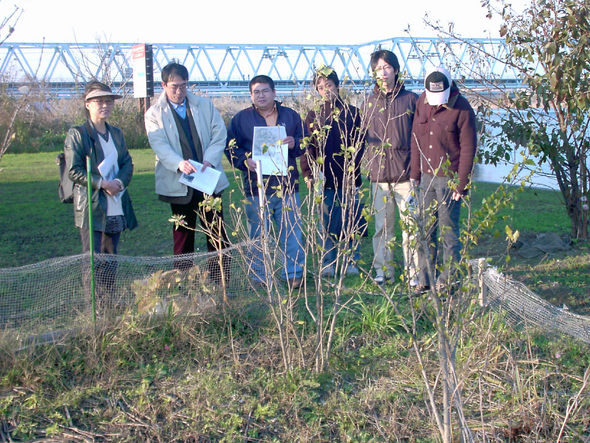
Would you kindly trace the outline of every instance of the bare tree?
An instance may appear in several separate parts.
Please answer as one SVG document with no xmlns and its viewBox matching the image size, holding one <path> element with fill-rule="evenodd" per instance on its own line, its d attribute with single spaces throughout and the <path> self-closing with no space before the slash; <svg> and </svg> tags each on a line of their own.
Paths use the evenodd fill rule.
<svg viewBox="0 0 590 443">
<path fill-rule="evenodd" d="M 0 22 L 0 45 L 4 43 L 13 33 L 18 22 L 22 14 L 23 9 L 15 5 L 12 11 L 7 13 L 7 14 Z"/>
<path fill-rule="evenodd" d="M 15 135 L 14 129 L 16 118 L 26 104 L 26 100 L 17 100 L 10 104 L 12 106 L 6 106 L 6 109 L 10 109 L 5 124 L 4 133 L 0 140 L 0 160 L 11 144 Z M 19 20 L 22 14 L 23 9 L 15 5 L 13 10 L 6 15 L 0 22 L 0 46 L 12 35 Z M 2 101 L 6 103 L 9 99 L 6 95 L 5 91 L 1 91 Z"/>
</svg>

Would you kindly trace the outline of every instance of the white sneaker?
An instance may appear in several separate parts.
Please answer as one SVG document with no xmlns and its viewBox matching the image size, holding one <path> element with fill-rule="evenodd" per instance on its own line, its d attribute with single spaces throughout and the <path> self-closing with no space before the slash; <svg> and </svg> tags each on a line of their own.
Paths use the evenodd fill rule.
<svg viewBox="0 0 590 443">
<path fill-rule="evenodd" d="M 385 278 L 383 275 L 379 275 L 374 278 L 376 284 L 380 285 L 384 284 L 386 279 Z"/>
</svg>

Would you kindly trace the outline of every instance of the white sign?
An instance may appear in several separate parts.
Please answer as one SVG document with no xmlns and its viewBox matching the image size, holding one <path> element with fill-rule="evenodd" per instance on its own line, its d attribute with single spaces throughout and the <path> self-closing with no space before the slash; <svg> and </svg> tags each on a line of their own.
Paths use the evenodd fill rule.
<svg viewBox="0 0 590 443">
<path fill-rule="evenodd" d="M 133 78 L 134 98 L 143 98 L 148 97 L 147 90 L 146 65 L 146 44 L 137 44 L 132 47 L 131 53 L 132 57 Z"/>
</svg>

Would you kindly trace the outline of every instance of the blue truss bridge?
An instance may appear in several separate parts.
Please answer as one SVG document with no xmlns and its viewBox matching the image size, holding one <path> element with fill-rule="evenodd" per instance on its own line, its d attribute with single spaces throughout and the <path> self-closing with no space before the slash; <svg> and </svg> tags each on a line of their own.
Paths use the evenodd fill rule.
<svg viewBox="0 0 590 443">
<path fill-rule="evenodd" d="M 487 90 L 494 88 L 519 88 L 523 86 L 518 72 L 506 64 L 508 49 L 503 39 L 455 39 L 397 37 L 356 45 L 230 44 L 153 43 L 155 89 L 158 93 L 161 68 L 174 59 L 189 69 L 189 80 L 192 87 L 210 95 L 235 95 L 247 93 L 248 82 L 254 75 L 265 74 L 275 79 L 279 95 L 308 90 L 314 69 L 322 65 L 329 65 L 334 68 L 345 86 L 353 90 L 364 90 L 371 82 L 369 61 L 371 53 L 378 49 L 390 49 L 398 56 L 409 89 L 421 89 L 425 72 L 433 65 L 445 64 L 465 88 Z M 112 84 L 119 91 L 130 93 L 133 87 L 132 78 L 131 43 L 25 43 L 5 42 L 0 48 L 0 84 L 8 93 L 18 94 L 31 88 L 40 88 L 46 93 L 58 96 L 71 96 L 81 93 L 84 83 L 94 77 Z"/>
</svg>

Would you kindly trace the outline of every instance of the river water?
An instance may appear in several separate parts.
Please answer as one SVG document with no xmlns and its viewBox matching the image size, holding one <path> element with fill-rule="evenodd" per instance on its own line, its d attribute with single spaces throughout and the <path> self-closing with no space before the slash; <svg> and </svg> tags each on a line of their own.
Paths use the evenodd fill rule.
<svg viewBox="0 0 590 443">
<path fill-rule="evenodd" d="M 473 181 L 501 183 L 506 181 L 506 177 L 511 171 L 513 167 L 513 163 L 503 162 L 496 165 L 476 164 L 473 173 Z M 535 171 L 528 186 L 535 188 L 539 188 L 555 190 L 559 190 L 555 175 L 551 171 L 548 165 L 545 164 L 540 167 L 529 167 L 520 174 L 515 182 L 519 184 L 521 180 L 528 176 L 531 170 Z M 516 160 L 522 160 L 521 154 L 515 154 Z"/>
<path fill-rule="evenodd" d="M 473 178 L 474 181 L 501 183 L 506 181 L 506 177 L 511 171 L 515 163 L 521 162 L 523 158 L 521 151 L 526 148 L 519 147 L 515 147 L 510 162 L 499 162 L 496 166 L 488 164 L 476 164 L 474 169 Z M 529 166 L 518 175 L 518 180 L 512 181 L 519 184 L 521 180 L 528 176 L 532 170 L 534 173 L 530 181 L 530 187 L 555 190 L 559 190 L 556 178 L 550 167 L 547 163 L 539 165 L 539 158 L 532 158 L 536 165 Z M 494 122 L 498 122 L 507 112 L 499 110 L 494 113 L 492 118 Z M 491 135 L 498 134 L 500 129 L 486 124 L 486 132 Z M 478 149 L 485 149 L 485 146 L 479 146 Z"/>
</svg>

